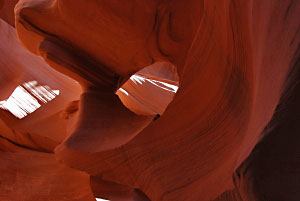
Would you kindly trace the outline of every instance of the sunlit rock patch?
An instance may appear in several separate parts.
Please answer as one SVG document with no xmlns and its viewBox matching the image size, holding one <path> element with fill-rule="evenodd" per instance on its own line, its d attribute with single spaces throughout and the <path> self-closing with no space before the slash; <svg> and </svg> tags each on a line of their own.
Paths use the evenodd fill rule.
<svg viewBox="0 0 300 201">
<path fill-rule="evenodd" d="M 124 105 L 130 110 L 139 115 L 162 115 L 167 107 L 173 99 L 179 87 L 179 79 L 175 67 L 170 64 L 168 64 L 161 62 L 156 63 L 143 69 L 130 77 L 130 78 L 116 93 L 119 97 Z"/>
<path fill-rule="evenodd" d="M 46 85 L 42 86 L 38 86 L 38 82 L 36 81 L 30 81 L 20 85 L 16 88 L 8 99 L 3 101 L 0 101 L 0 108 L 8 111 L 18 118 L 21 119 L 25 117 L 29 114 L 32 113 L 42 106 L 42 104 L 45 104 L 50 101 L 54 99 L 55 99 L 55 97 L 59 95 L 60 91 L 58 90 L 53 90 L 48 86 Z"/>
<path fill-rule="evenodd" d="M 96 201 L 109 201 L 109 200 L 98 198 L 96 198 Z"/>
</svg>

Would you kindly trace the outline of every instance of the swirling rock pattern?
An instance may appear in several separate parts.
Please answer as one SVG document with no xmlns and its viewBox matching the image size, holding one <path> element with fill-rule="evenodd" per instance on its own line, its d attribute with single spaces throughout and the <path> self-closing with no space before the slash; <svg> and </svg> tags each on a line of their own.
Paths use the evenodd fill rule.
<svg viewBox="0 0 300 201">
<path fill-rule="evenodd" d="M 153 0 L 128 1 L 68 0 L 19 0 L 16 5 L 10 1 L 2 0 L 0 4 L 1 14 L 1 38 L 0 51 L 12 57 L 7 58 L 0 56 L 1 72 L 13 77 L 0 76 L 1 98 L 8 96 L 11 90 L 30 75 L 56 85 L 51 87 L 67 91 L 59 100 L 53 103 L 51 109 L 42 109 L 18 122 L 7 114 L 1 115 L 0 131 L 2 136 L 0 186 L 1 200 L 93 200 L 95 196 L 112 200 L 159 201 L 300 201 L 299 126 L 299 90 L 300 0 L 250 0 L 246 2 L 238 0 Z M 144 68 L 161 62 L 168 63 L 177 69 L 179 90 L 162 115 L 157 119 L 153 113 L 141 114 L 135 113 L 126 108 L 115 93 L 130 77 Z M 28 61 L 37 65 L 35 70 L 29 70 Z M 28 189 L 26 176 L 32 184 L 32 189 Z M 14 135 L 8 132 L 15 128 L 19 132 Z M 22 47 L 17 43 L 14 26 Z M 164 77 L 165 71 L 154 75 Z M 168 77 L 177 77 L 173 71 Z M 14 161 L 23 164 L 17 168 Z M 53 71 L 49 66 L 60 72 Z M 33 162 L 28 163 L 27 157 Z M 14 7 L 15 19 L 12 13 Z"/>
</svg>

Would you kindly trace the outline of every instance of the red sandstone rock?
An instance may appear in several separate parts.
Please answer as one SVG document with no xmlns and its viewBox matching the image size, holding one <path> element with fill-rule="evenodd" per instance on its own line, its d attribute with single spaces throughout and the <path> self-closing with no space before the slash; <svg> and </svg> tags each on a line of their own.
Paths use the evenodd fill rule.
<svg viewBox="0 0 300 201">
<path fill-rule="evenodd" d="M 216 1 L 177 0 L 161 1 L 117 1 L 20 0 L 16 7 L 16 27 L 20 41 L 31 52 L 41 56 L 53 68 L 78 81 L 84 90 L 80 100 L 78 120 L 70 135 L 54 150 L 58 161 L 74 169 L 83 171 L 95 178 L 91 183 L 95 195 L 105 194 L 110 199 L 119 199 L 120 192 L 125 192 L 135 200 L 168 201 L 208 201 L 212 200 L 225 201 L 299 200 L 299 143 L 296 134 L 299 130 L 297 125 L 298 115 L 299 50 L 300 1 L 240 1 L 236 0 Z M 175 65 L 179 76 L 179 91 L 162 116 L 154 122 L 153 116 L 142 116 L 129 111 L 121 102 L 115 93 L 131 76 L 145 67 L 161 61 Z M 279 114 L 286 115 L 269 131 L 267 126 L 273 115 L 270 127 L 279 117 L 274 111 L 280 100 Z M 282 98 L 287 91 L 291 94 L 288 98 Z M 287 108 L 288 114 L 280 111 L 281 108 Z M 57 121 L 58 117 L 53 117 L 49 123 Z M 164 77 L 162 72 L 155 77 Z"/>
<path fill-rule="evenodd" d="M 15 24 L 14 15 L 14 8 L 18 0 L 1 0 L 0 3 L 0 18 L 5 21 L 12 26 L 16 25 Z"/>
<path fill-rule="evenodd" d="M 54 99 L 46 104 L 44 104 L 40 100 L 41 107 L 35 112 L 27 116 L 21 120 L 17 118 L 7 111 L 1 109 L 0 112 L 2 126 L 0 128 L 1 132 L 1 136 L 11 140 L 21 145 L 36 149 L 51 151 L 59 144 L 61 143 L 67 134 L 66 131 L 68 120 L 64 119 L 60 114 L 69 102 L 74 100 L 78 100 L 81 92 L 80 86 L 72 80 L 65 76 L 53 70 L 40 58 L 30 53 L 19 44 L 16 36 L 15 29 L 0 19 L 0 49 L 1 53 L 0 62 L 1 74 L 0 78 L 1 86 L 1 101 L 5 101 L 19 85 L 33 81 L 37 82 L 37 86 L 46 85 L 53 89 L 59 89 L 60 94 Z"/>
<path fill-rule="evenodd" d="M 22 200 L 26 201 L 39 200 L 82 201 L 90 201 L 95 200 L 89 186 L 89 175 L 79 171 L 69 168 L 57 163 L 53 154 L 42 153 L 22 148 L 12 144 L 1 138 L 0 139 L 1 150 L 0 153 L 0 176 L 1 180 L 0 187 L 0 200 L 7 201 L 16 201 Z"/>
<path fill-rule="evenodd" d="M 176 72 L 176 68 L 167 63 L 159 62 L 147 67 L 146 67 L 131 77 L 116 93 L 124 105 L 129 109 L 135 113 L 139 115 L 162 115 L 169 103 L 173 100 L 174 96 L 178 89 L 178 76 Z"/>
</svg>

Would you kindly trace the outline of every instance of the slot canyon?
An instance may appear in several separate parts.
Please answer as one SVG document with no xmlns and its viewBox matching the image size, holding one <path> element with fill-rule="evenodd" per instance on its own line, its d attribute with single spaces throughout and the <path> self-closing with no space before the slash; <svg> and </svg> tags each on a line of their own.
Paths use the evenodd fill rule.
<svg viewBox="0 0 300 201">
<path fill-rule="evenodd" d="M 92 201 L 99 200 L 122 201 L 300 201 L 300 0 L 45 0 L 0 0 L 0 201 Z"/>
</svg>

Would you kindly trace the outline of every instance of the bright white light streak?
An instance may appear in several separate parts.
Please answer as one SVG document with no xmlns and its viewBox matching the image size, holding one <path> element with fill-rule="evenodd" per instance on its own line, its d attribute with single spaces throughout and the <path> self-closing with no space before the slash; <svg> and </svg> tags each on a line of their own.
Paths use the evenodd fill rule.
<svg viewBox="0 0 300 201">
<path fill-rule="evenodd" d="M 168 91 L 176 93 L 178 89 L 178 86 L 174 85 L 159 81 L 155 80 L 147 79 L 149 82 L 156 86 Z M 165 86 L 167 87 L 163 87 L 157 84 L 158 83 Z M 173 90 L 168 89 L 170 88 Z"/>
<path fill-rule="evenodd" d="M 52 100 L 57 96 L 60 94 L 59 90 L 51 90 L 49 86 L 37 86 L 37 81 L 29 81 L 31 82 L 24 83 L 23 86 L 18 86 L 7 100 L 3 101 L 0 101 L 0 108 L 6 110 L 10 112 L 15 116 L 20 119 L 24 118 L 26 116 L 41 107 L 37 99 L 39 99 L 41 102 L 46 103 Z M 25 90 L 26 87 L 28 91 Z M 30 95 L 33 94 L 34 96 Z M 30 91 L 30 93 L 27 92 Z"/>
<path fill-rule="evenodd" d="M 120 91 L 126 95 L 128 96 L 129 94 L 127 91 L 122 88 L 120 88 L 119 91 Z"/>
<path fill-rule="evenodd" d="M 132 75 L 130 78 L 135 84 L 139 83 L 137 84 L 143 84 L 144 81 L 145 83 L 146 78 L 136 75 Z"/>
<path fill-rule="evenodd" d="M 37 81 L 31 81 L 24 84 L 23 85 L 24 87 L 32 93 L 33 93 L 35 97 L 36 97 L 44 103 L 48 102 L 55 98 L 59 93 L 59 90 L 58 93 L 56 89 L 54 92 L 54 90 L 52 91 L 49 86 L 37 86 Z"/>
<path fill-rule="evenodd" d="M 108 200 L 103 199 L 99 198 L 96 198 L 96 201 L 110 201 Z"/>
<path fill-rule="evenodd" d="M 163 89 L 169 91 L 176 93 L 178 89 L 178 86 L 163 82 L 156 80 L 145 78 L 141 76 L 135 75 L 134 75 L 129 78 L 136 84 L 138 83 L 139 84 L 144 84 L 142 83 L 148 81 L 154 85 Z M 156 83 L 158 83 L 162 85 L 167 86 L 165 87 L 161 86 Z"/>
<path fill-rule="evenodd" d="M 12 114 L 20 119 L 25 118 L 23 117 L 27 116 L 27 113 L 31 113 L 33 112 L 41 106 L 36 99 L 27 92 L 23 87 L 19 86 L 14 90 L 14 91 L 10 97 L 5 101 L 1 101 L 0 104 L 2 109 L 5 109 L 11 112 Z"/>
</svg>

